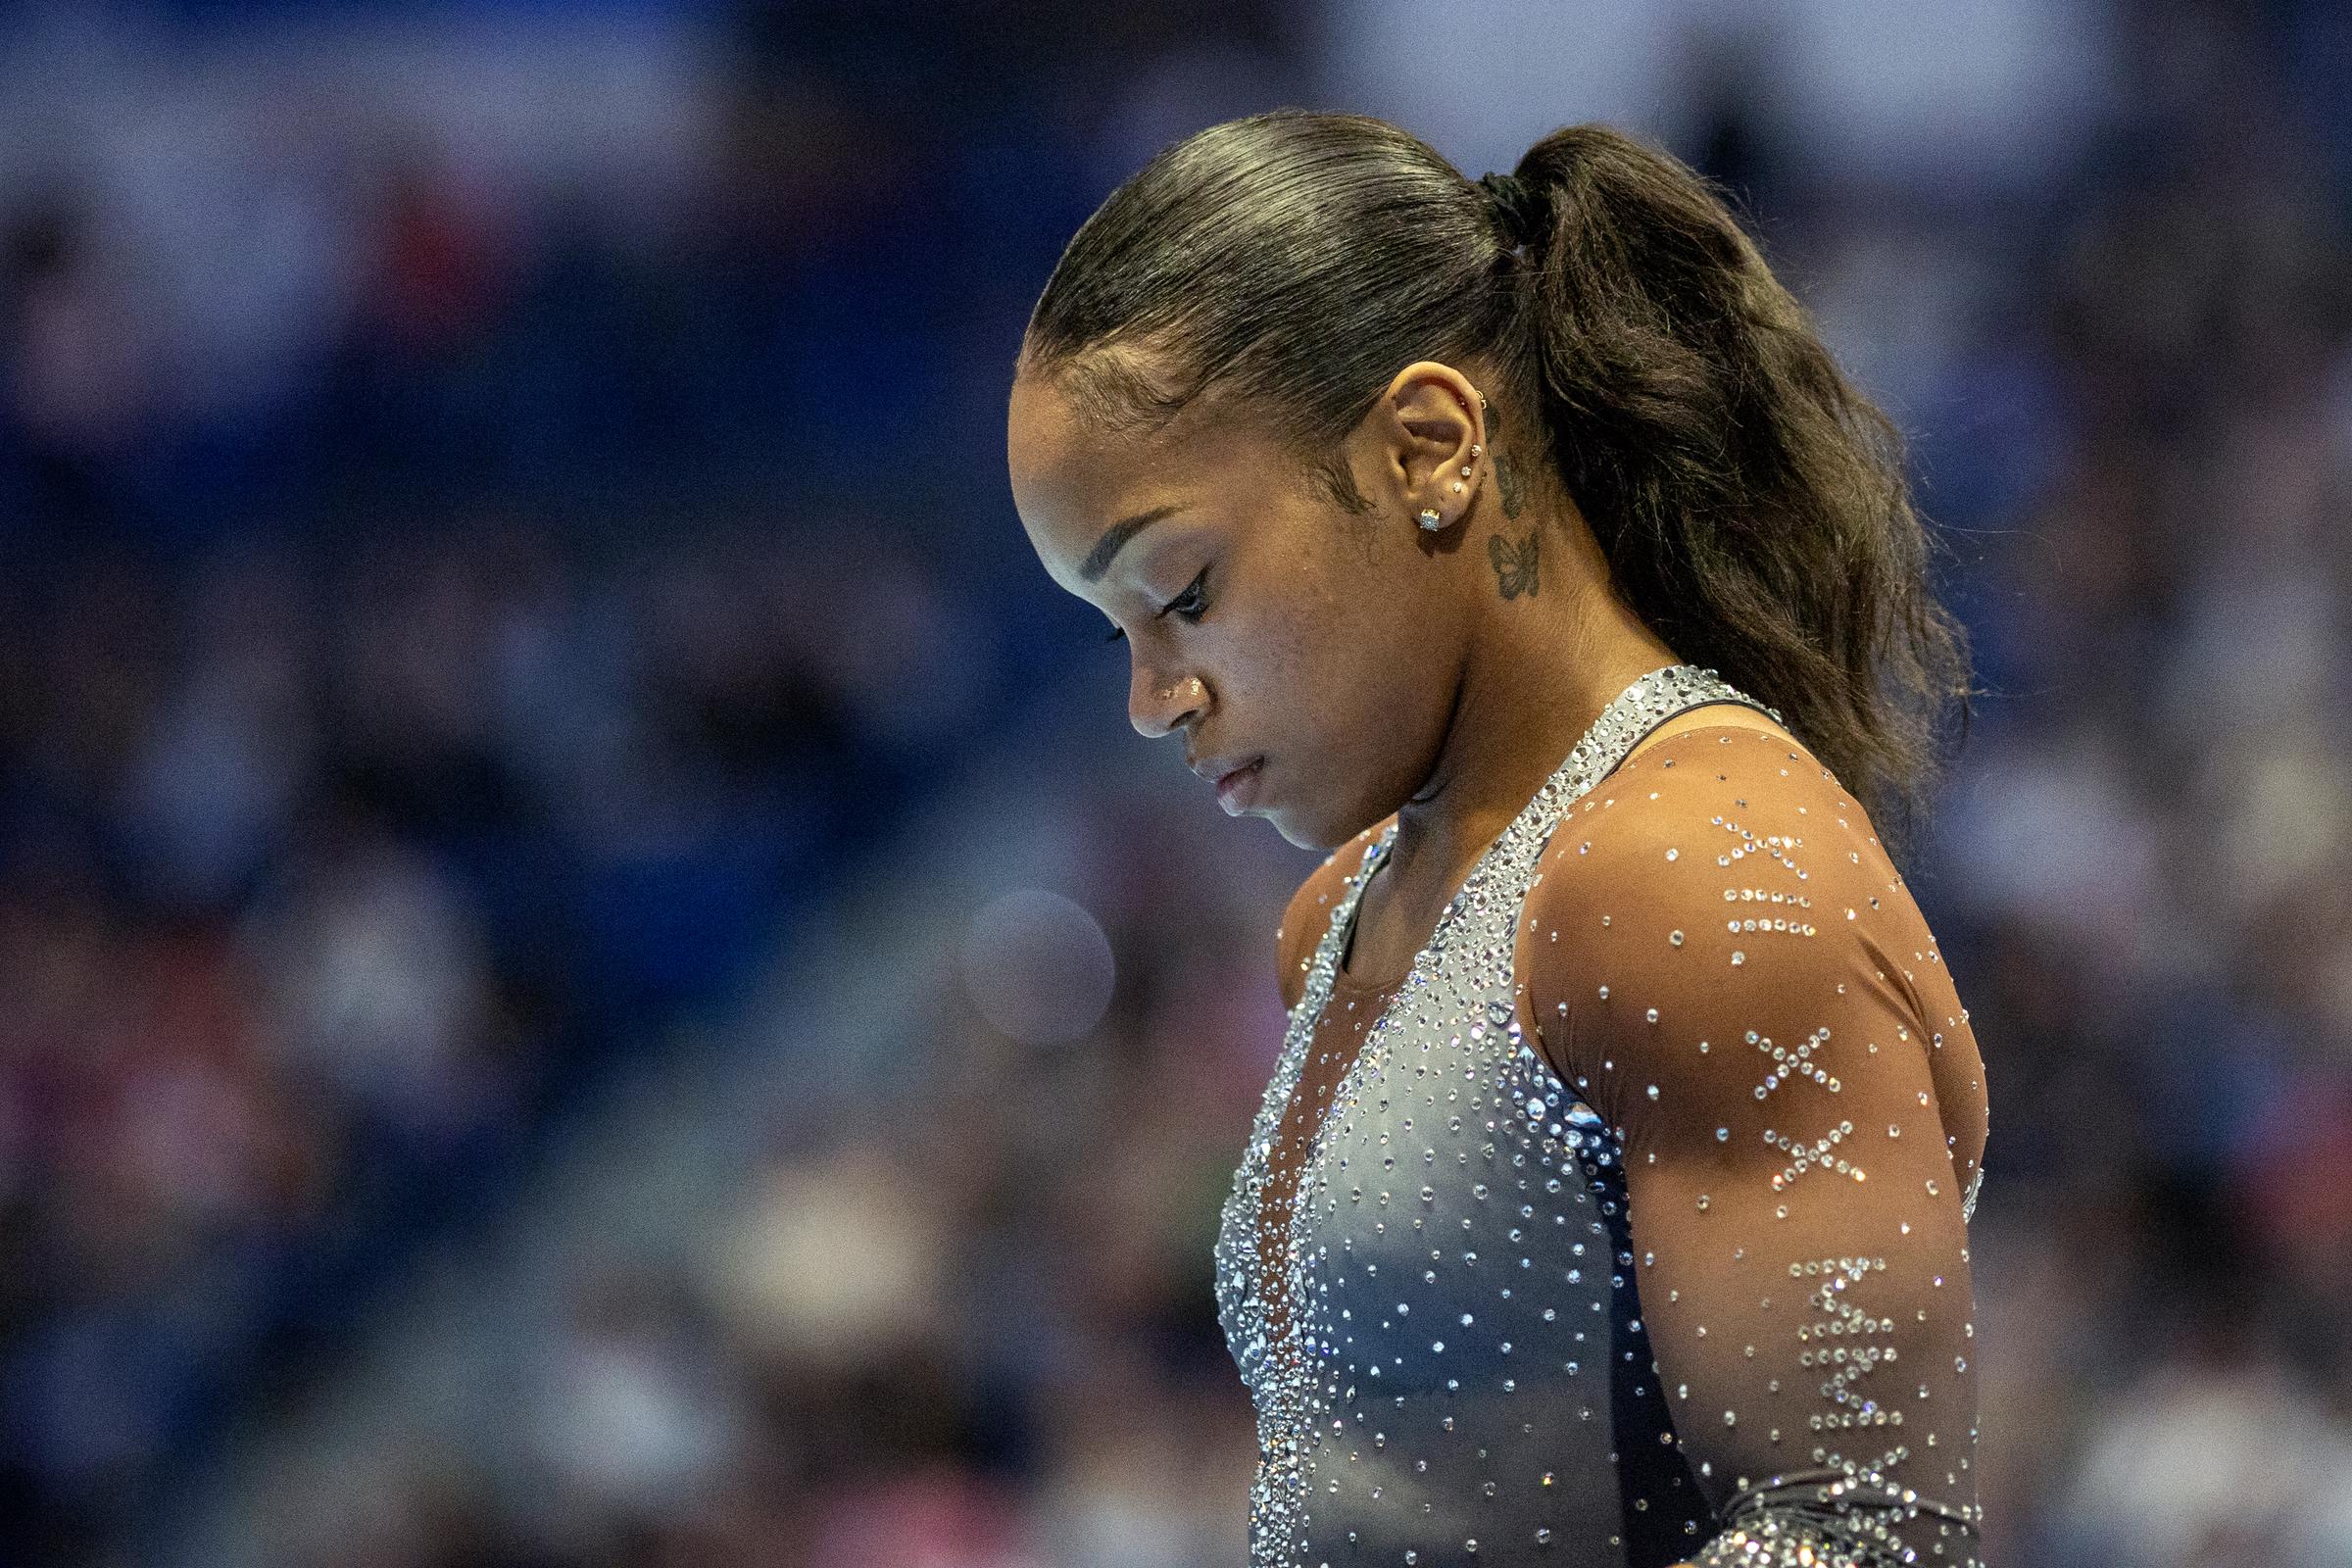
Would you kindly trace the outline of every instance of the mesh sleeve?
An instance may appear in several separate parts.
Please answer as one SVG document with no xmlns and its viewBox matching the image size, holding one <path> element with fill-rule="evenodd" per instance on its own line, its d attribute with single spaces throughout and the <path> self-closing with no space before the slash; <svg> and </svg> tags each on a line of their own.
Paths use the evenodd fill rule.
<svg viewBox="0 0 2352 1568">
<path fill-rule="evenodd" d="M 1862 812 L 1814 758 L 1770 731 L 1721 727 L 1681 732 L 1642 752 L 1565 812 L 1546 847 L 1520 939 L 1545 1054 L 1614 1132 L 1622 1156 L 1636 1287 L 1675 1434 L 1720 1526 L 1690 1561 L 1701 1565 L 1977 1563 L 1972 1294 L 1966 1229 L 1985 1132 L 1981 1059 L 1931 935 Z"/>
</svg>

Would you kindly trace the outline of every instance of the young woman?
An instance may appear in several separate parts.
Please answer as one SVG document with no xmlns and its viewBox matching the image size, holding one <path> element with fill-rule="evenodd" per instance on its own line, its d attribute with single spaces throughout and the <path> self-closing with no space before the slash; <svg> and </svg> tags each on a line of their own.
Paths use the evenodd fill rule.
<svg viewBox="0 0 2352 1568">
<path fill-rule="evenodd" d="M 1172 734 L 1229 811 L 1265 814 L 1292 843 L 1331 849 L 1275 932 L 1290 1030 L 1225 1208 L 1214 1259 L 1220 1317 L 1257 1413 L 1260 1455 L 1249 1506 L 1252 1565 L 1978 1563 L 1969 1221 L 1988 1125 L 1983 1069 L 1965 1010 L 1879 829 L 1924 797 L 1946 707 L 1967 718 L 1967 643 L 1925 585 L 1928 538 L 1905 494 L 1897 432 L 1851 388 L 1711 185 L 1670 156 L 1599 124 L 1546 135 L 1509 175 L 1467 180 L 1419 139 L 1375 119 L 1284 110 L 1218 124 L 1163 151 L 1106 201 L 1069 243 L 1030 319 L 1009 402 L 1010 479 L 1025 531 L 1054 579 L 1103 611 L 1132 652 L 1131 722 L 1148 737 Z"/>
</svg>

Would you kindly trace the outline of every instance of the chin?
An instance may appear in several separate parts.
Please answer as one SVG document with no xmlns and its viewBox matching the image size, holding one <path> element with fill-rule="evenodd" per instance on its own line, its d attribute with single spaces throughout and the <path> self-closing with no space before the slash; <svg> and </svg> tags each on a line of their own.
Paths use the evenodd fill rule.
<svg viewBox="0 0 2352 1568">
<path fill-rule="evenodd" d="M 1287 842 L 1298 848 L 1324 854 L 1328 854 L 1342 847 L 1354 836 L 1349 832 L 1336 832 L 1327 825 L 1299 824 L 1288 810 L 1277 808 L 1250 813 L 1263 815 Z"/>
<path fill-rule="evenodd" d="M 1286 824 L 1279 813 L 1265 813 L 1268 820 L 1285 840 L 1298 848 L 1314 851 L 1327 851 L 1333 847 L 1321 843 L 1319 835 L 1303 835 Z"/>
</svg>

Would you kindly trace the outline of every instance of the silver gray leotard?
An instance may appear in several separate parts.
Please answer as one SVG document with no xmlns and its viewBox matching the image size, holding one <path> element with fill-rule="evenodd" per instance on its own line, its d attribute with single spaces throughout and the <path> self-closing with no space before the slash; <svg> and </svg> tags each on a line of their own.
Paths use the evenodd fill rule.
<svg viewBox="0 0 2352 1568">
<path fill-rule="evenodd" d="M 1898 917 L 1863 815 L 1806 754 L 1756 728 L 1678 732 L 1624 768 L 1663 785 L 1622 802 L 1614 775 L 1640 739 L 1685 709 L 1728 701 L 1780 716 L 1706 670 L 1678 664 L 1644 674 L 1612 703 L 1475 865 L 1343 1078 L 1298 1170 L 1283 1278 L 1265 1280 L 1258 1236 L 1269 1159 L 1366 883 L 1396 833 L 1370 838 L 1320 938 L 1221 1218 L 1213 1253 L 1218 1317 L 1256 1410 L 1259 1458 L 1249 1500 L 1251 1568 L 1555 1562 L 1582 1568 L 1656 1568 L 1675 1563 L 1975 1563 L 1973 1480 L 1955 1431 L 1916 1463 L 1890 1391 L 1909 1379 L 1886 1333 L 1955 1329 L 1966 1250 L 1945 1260 L 1970 1209 L 1923 1089 L 1895 1079 L 1896 1051 L 1926 1054 L 1926 1011 L 1965 1030 L 1940 969 L 1915 974 L 1899 1016 L 1838 1013 L 1796 1052 L 1736 1024 L 1763 1014 L 1762 982 L 1825 1006 L 1886 1005 L 1894 992 L 1829 977 L 1884 972 L 1886 942 L 1923 942 Z M 1618 941 L 1644 945 L 1610 974 L 1661 965 L 1646 995 L 1567 1004 L 1548 1054 L 1524 1026 L 1528 939 L 1529 890 L 1548 873 L 1547 908 L 1577 909 L 1600 963 Z M 1777 1168 L 1713 1180 L 1706 1162 L 1736 1125 Z M 1650 1002 L 1686 996 L 1749 1013 L 1675 1031 Z M 1895 1215 L 1892 1160 L 1930 1157 L 1924 1195 Z M 1654 1348 L 1642 1291 L 1676 1297 L 1672 1353 Z M 1805 1142 L 1741 1118 L 1788 1116 L 1798 1088 L 1814 1097 Z M 1693 790 L 1764 792 L 1781 792 L 1729 818 Z M 1890 1107 L 1867 1111 L 1887 1129 L 1869 1145 L 1850 1128 L 1881 1087 Z M 1656 1278 L 1668 1242 L 1691 1271 L 1671 1294 Z M 1607 1079 L 1562 1083 L 1563 1043 Z M 1672 1168 L 1712 1193 L 1656 1186 L 1654 1220 L 1641 1200 Z M 1903 1291 L 1934 1271 L 1934 1322 Z M 1947 1422 L 1970 1386 L 1937 1386 Z M 1551 841 L 1572 820 L 1582 849 Z M 1607 811 L 1585 798 L 1609 779 Z"/>
</svg>

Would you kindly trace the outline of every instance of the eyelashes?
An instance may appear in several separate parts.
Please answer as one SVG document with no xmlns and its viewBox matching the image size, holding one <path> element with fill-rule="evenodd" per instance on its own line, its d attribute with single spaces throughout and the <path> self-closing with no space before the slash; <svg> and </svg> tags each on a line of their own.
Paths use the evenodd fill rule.
<svg viewBox="0 0 2352 1568">
<path fill-rule="evenodd" d="M 1204 566 L 1188 587 L 1162 611 L 1161 614 L 1173 612 L 1189 623 L 1197 623 L 1205 612 L 1206 604 L 1201 592 L 1208 570 Z M 1114 626 L 1111 632 L 1102 640 L 1106 643 L 1123 640 L 1126 634 L 1122 628 Z"/>
<path fill-rule="evenodd" d="M 1208 570 L 1204 566 L 1182 594 L 1167 607 L 1163 613 L 1173 612 L 1188 622 L 1197 622 L 1205 612 L 1205 600 L 1200 591 Z M 1193 602 L 1190 608 L 1180 608 L 1189 597 Z"/>
</svg>

